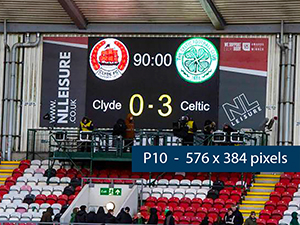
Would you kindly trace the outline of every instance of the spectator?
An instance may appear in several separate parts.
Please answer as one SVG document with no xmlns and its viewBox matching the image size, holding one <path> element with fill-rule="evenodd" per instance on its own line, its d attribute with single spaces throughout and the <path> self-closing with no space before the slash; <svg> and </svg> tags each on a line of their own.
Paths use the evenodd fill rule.
<svg viewBox="0 0 300 225">
<path fill-rule="evenodd" d="M 298 213 L 297 212 L 293 212 L 292 215 L 292 219 L 290 223 L 290 225 L 299 225 L 298 218 Z"/>
<path fill-rule="evenodd" d="M 203 145 L 209 145 L 211 140 L 210 141 L 210 137 L 212 134 L 216 129 L 216 123 L 210 120 L 206 120 L 204 124 L 203 132 L 205 136 L 205 141 L 204 139 Z"/>
<path fill-rule="evenodd" d="M 132 218 L 130 214 L 129 215 L 130 209 L 129 207 L 124 208 L 126 209 L 122 208 L 121 210 L 116 219 L 117 219 L 118 223 L 127 224 L 132 224 Z"/>
<path fill-rule="evenodd" d="M 233 214 L 233 210 L 230 208 L 229 208 L 227 213 L 225 214 L 224 221 L 225 225 L 234 225 L 234 221 L 235 217 Z"/>
<path fill-rule="evenodd" d="M 54 222 L 52 221 L 53 209 L 50 207 L 48 207 L 46 211 L 46 212 L 43 213 L 42 217 L 40 222 Z"/>
<path fill-rule="evenodd" d="M 56 214 L 53 220 L 53 222 L 60 222 L 60 219 L 61 217 L 68 207 L 68 205 L 64 205 L 64 207 L 63 205 L 59 213 Z"/>
<path fill-rule="evenodd" d="M 96 223 L 97 223 L 101 224 L 105 222 L 106 216 L 104 209 L 101 205 L 98 209 L 96 216 Z"/>
<path fill-rule="evenodd" d="M 243 215 L 242 214 L 237 207 L 237 205 L 232 205 L 231 210 L 232 208 L 234 219 L 234 225 L 242 225 L 244 221 Z"/>
<path fill-rule="evenodd" d="M 157 209 L 153 208 L 151 208 L 150 211 L 150 216 L 147 224 L 158 224 L 158 222 Z"/>
<path fill-rule="evenodd" d="M 91 211 L 87 214 L 86 218 L 86 222 L 89 223 L 96 223 L 96 217 L 95 208 L 93 207 L 89 210 Z"/>
<path fill-rule="evenodd" d="M 207 216 L 205 216 L 201 223 L 201 225 L 209 225 L 209 221 Z"/>
<path fill-rule="evenodd" d="M 135 127 L 134 120 L 133 121 L 133 116 L 132 114 L 128 114 L 125 121 L 126 126 L 126 130 L 124 138 L 124 146 L 125 144 L 124 150 L 125 152 L 128 148 L 131 153 L 131 148 L 133 145 L 134 140 L 135 136 L 135 130 L 134 132 Z"/>
<path fill-rule="evenodd" d="M 95 128 L 94 127 L 92 120 L 88 119 L 87 117 L 83 117 L 82 122 L 81 120 L 79 130 L 84 132 L 91 131 Z M 91 142 L 89 141 L 82 141 L 81 144 L 81 151 L 83 152 L 85 151 L 90 152 L 91 150 Z M 92 139 L 92 136 L 90 135 L 87 137 L 83 139 Z M 86 134 L 81 134 L 84 135 L 88 135 Z"/>
<path fill-rule="evenodd" d="M 164 221 L 164 225 L 175 225 L 175 222 L 172 211 L 168 211 L 166 214 L 165 220 Z"/>
<path fill-rule="evenodd" d="M 197 130 L 197 128 L 196 124 L 191 117 L 187 116 L 185 116 L 186 121 L 185 126 L 187 129 L 187 134 L 183 139 L 182 145 L 186 146 L 193 145 L 194 141 L 194 134 Z"/>
<path fill-rule="evenodd" d="M 108 210 L 108 212 L 105 218 L 105 223 L 111 223 L 109 224 L 116 223 L 117 223 L 117 220 L 115 216 L 113 216 L 113 210 Z"/>
<path fill-rule="evenodd" d="M 246 219 L 245 224 L 246 225 L 257 225 L 256 220 L 256 213 L 253 211 L 252 211 L 249 217 L 249 218 Z"/>
<path fill-rule="evenodd" d="M 86 223 L 87 218 L 86 218 L 87 216 L 86 207 L 87 206 L 84 205 L 80 206 L 80 210 L 78 211 L 76 215 L 75 220 L 74 222 L 77 223 Z"/>
<path fill-rule="evenodd" d="M 75 207 L 73 210 L 72 214 L 71 215 L 70 223 L 74 223 L 75 222 L 75 218 L 79 209 L 77 208 L 79 207 Z"/>
<path fill-rule="evenodd" d="M 235 130 L 227 124 L 224 124 L 223 128 L 223 132 L 226 132 L 226 140 L 227 144 L 230 144 L 230 136 L 231 132 L 234 132 Z"/>
<path fill-rule="evenodd" d="M 145 224 L 146 223 L 146 219 L 144 218 L 140 212 L 138 212 L 136 217 L 134 218 L 133 223 L 136 224 Z"/>
</svg>

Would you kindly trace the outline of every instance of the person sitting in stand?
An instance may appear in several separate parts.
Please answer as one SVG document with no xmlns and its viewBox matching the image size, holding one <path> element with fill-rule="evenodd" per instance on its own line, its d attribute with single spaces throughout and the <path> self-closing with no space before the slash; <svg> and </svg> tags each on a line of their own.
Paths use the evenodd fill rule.
<svg viewBox="0 0 300 225">
<path fill-rule="evenodd" d="M 231 145 L 230 140 L 230 136 L 231 132 L 234 132 L 235 130 L 227 124 L 224 124 L 223 128 L 223 132 L 226 132 L 226 143 L 229 145 Z"/>
<path fill-rule="evenodd" d="M 204 124 L 203 132 L 205 136 L 205 141 L 204 139 L 203 145 L 209 145 L 210 141 L 210 137 L 216 129 L 216 124 L 215 122 L 210 120 L 206 120 Z"/>
<path fill-rule="evenodd" d="M 93 121 L 86 117 L 83 117 L 83 118 L 80 122 L 79 130 L 84 132 L 93 131 L 94 128 Z M 90 152 L 91 150 L 91 142 L 89 141 L 82 141 L 81 144 L 81 152 L 86 151 Z M 89 135 L 88 134 L 87 139 L 91 140 L 93 136 Z M 83 138 L 84 137 L 85 138 L 87 134 L 81 134 Z"/>
</svg>

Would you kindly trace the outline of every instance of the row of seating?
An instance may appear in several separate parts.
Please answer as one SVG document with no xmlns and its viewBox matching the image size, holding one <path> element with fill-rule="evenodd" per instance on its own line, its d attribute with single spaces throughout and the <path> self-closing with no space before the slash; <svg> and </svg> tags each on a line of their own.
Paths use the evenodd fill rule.
<svg viewBox="0 0 300 225">
<path fill-rule="evenodd" d="M 286 184 L 280 182 L 276 184 L 275 187 L 275 191 L 280 192 L 278 193 L 288 192 L 292 194 L 293 194 L 298 191 L 298 185 L 294 183 L 290 183 Z"/>
<path fill-rule="evenodd" d="M 277 201 L 279 202 L 267 201 L 265 204 L 264 210 L 265 209 L 271 211 L 277 209 L 283 212 L 287 210 L 293 210 L 295 211 L 299 209 L 300 205 L 300 201 L 298 200 L 294 201 L 289 201 L 287 204 L 287 201 Z"/>
<path fill-rule="evenodd" d="M 280 182 L 287 185 L 287 184 L 292 183 L 294 183 L 298 185 L 300 184 L 300 173 L 298 172 L 296 173 L 283 173 L 280 177 Z"/>
<path fill-rule="evenodd" d="M 171 207 L 173 208 L 178 207 L 188 208 L 189 207 L 196 208 L 203 207 L 207 209 L 214 208 L 221 209 L 226 208 L 230 208 L 232 204 L 236 204 L 237 202 L 231 199 L 229 199 L 225 201 L 222 199 L 218 199 L 212 200 L 214 199 L 207 198 L 203 200 L 200 198 L 196 198 L 192 199 L 188 198 L 184 198 L 178 199 L 180 198 L 173 197 L 169 199 L 162 197 L 157 199 L 154 197 L 148 197 L 145 203 L 145 206 L 147 206 L 151 208 L 157 206 L 162 208 Z"/>
<path fill-rule="evenodd" d="M 278 225 L 278 221 L 275 219 L 269 219 L 267 220 L 259 218 L 259 219 L 256 220 L 257 225 Z"/>
<path fill-rule="evenodd" d="M 62 206 L 61 204 L 57 203 L 53 204 L 45 203 L 41 204 L 35 203 L 29 204 L 25 203 L 17 204 L 11 203 L 7 204 L 3 203 L 0 203 L 0 212 L 5 212 L 10 213 L 17 212 L 22 214 L 26 212 L 45 212 L 48 207 L 52 207 L 54 211 L 54 212 L 58 213 L 61 210 Z"/>
<path fill-rule="evenodd" d="M 282 219 L 283 215 L 283 211 L 278 209 L 272 211 L 266 210 L 262 210 L 259 215 L 259 218 L 266 220 L 270 219 L 274 219 L 278 221 Z"/>
</svg>

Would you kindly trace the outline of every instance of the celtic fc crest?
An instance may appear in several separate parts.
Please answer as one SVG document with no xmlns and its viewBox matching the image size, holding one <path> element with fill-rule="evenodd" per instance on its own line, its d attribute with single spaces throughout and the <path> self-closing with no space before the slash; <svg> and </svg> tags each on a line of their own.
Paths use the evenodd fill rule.
<svg viewBox="0 0 300 225">
<path fill-rule="evenodd" d="M 213 43 L 206 39 L 202 38 L 192 38 L 185 41 L 181 44 L 177 50 L 175 57 L 176 65 L 178 72 L 181 77 L 188 82 L 195 83 L 201 83 L 206 81 L 211 78 L 214 74 L 218 66 L 219 57 L 218 52 L 216 48 Z"/>
</svg>

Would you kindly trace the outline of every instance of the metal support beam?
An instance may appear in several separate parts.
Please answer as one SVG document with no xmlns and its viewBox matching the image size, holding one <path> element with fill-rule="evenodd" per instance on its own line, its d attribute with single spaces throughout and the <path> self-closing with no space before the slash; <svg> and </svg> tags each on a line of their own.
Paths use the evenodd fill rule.
<svg viewBox="0 0 300 225">
<path fill-rule="evenodd" d="M 224 19 L 220 13 L 217 9 L 213 1 L 214 0 L 200 0 L 202 7 L 206 13 L 214 27 L 218 30 L 224 30 L 226 23 Z"/>
<path fill-rule="evenodd" d="M 156 35 L 161 34 L 172 34 L 176 35 L 180 34 L 185 35 L 195 35 L 212 34 L 216 35 L 229 34 L 277 34 L 281 31 L 281 24 L 255 24 L 249 25 L 245 24 L 237 25 L 227 25 L 224 30 L 217 30 L 210 24 L 119 24 L 115 23 L 111 24 L 102 24 L 94 23 L 88 24 L 86 30 L 79 30 L 75 25 L 69 24 L 53 24 L 31 23 L 11 23 L 13 22 L 7 24 L 7 29 L 8 33 L 38 33 L 36 32 L 45 33 L 65 33 L 92 34 L 128 34 L 130 35 L 134 33 L 147 35 L 152 34 Z M 285 33 L 300 34 L 300 24 L 285 24 Z M 4 33 L 4 23 L 0 22 L 0 33 Z"/>
<path fill-rule="evenodd" d="M 86 19 L 81 12 L 77 6 L 74 2 L 73 0 L 58 0 L 58 1 L 64 9 L 75 24 L 76 25 L 78 29 L 86 29 L 87 25 L 87 21 Z"/>
</svg>

